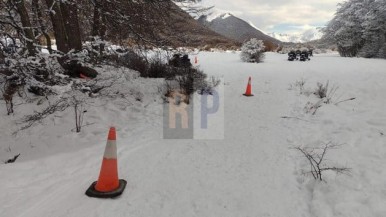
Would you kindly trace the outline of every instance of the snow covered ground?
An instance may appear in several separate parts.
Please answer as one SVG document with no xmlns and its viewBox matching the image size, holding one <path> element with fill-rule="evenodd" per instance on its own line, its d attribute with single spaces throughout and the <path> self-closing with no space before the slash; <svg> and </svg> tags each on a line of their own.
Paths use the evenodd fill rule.
<svg viewBox="0 0 386 217">
<path fill-rule="evenodd" d="M 5 116 L 5 105 L 1 104 L 0 129 L 0 156 L 3 161 L 21 152 L 20 158 L 14 164 L 0 164 L 0 216 L 35 217 L 51 216 L 60 217 L 112 216 L 159 217 L 173 216 L 272 217 L 384 217 L 386 212 L 386 171 L 383 167 L 386 163 L 386 99 L 384 95 L 386 88 L 386 60 L 354 58 L 341 58 L 336 54 L 318 54 L 308 62 L 288 62 L 286 55 L 268 53 L 265 62 L 260 64 L 242 63 L 237 52 L 207 53 L 198 54 L 199 65 L 206 73 L 222 78 L 224 86 L 224 140 L 163 140 L 163 120 L 162 101 L 157 94 L 160 81 L 133 77 L 126 87 L 143 93 L 141 101 L 137 101 L 134 96 L 126 101 L 118 100 L 94 103 L 85 114 L 85 124 L 89 124 L 78 135 L 70 130 L 74 128 L 72 109 L 48 118 L 40 124 L 30 129 L 11 135 L 20 126 L 13 124 L 30 105 L 20 104 L 15 109 L 15 116 Z M 87 197 L 84 193 L 91 183 L 97 179 L 106 142 L 108 127 L 115 124 L 117 131 L 119 175 L 128 182 L 125 192 L 118 199 L 97 199 Z M 292 148 L 299 146 L 318 147 L 328 142 L 343 144 L 339 149 L 329 150 L 325 161 L 330 165 L 348 167 L 352 170 L 350 175 L 339 175 L 327 170 L 321 182 L 301 173 L 310 167 L 300 152 Z M 327 82 L 338 87 L 331 104 L 323 104 L 313 116 L 304 108 L 320 100 L 311 93 L 316 87 L 316 82 Z M 249 75 L 252 77 L 252 97 L 243 97 Z M 304 90 L 300 91 L 295 82 L 305 80 Z M 355 97 L 355 100 L 334 104 L 340 101 Z"/>
</svg>

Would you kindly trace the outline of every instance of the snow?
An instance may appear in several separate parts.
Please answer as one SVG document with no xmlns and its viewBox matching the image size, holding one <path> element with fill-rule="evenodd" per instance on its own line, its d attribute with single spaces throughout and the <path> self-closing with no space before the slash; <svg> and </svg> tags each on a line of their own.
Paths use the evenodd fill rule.
<svg viewBox="0 0 386 217">
<path fill-rule="evenodd" d="M 216 9 L 217 10 L 213 10 L 210 14 L 206 15 L 207 16 L 206 19 L 208 22 L 211 22 L 216 19 L 225 19 L 231 16 L 232 16 L 232 14 L 227 12 L 224 13 L 224 11 Z"/>
<path fill-rule="evenodd" d="M 49 54 L 49 52 L 47 48 L 43 48 L 42 51 L 42 53 L 47 54 Z M 57 50 L 57 46 L 58 45 L 54 44 L 52 46 L 51 44 L 51 49 L 56 50 Z M 54 43 L 56 43 L 55 41 Z"/>
<path fill-rule="evenodd" d="M 126 72 L 130 80 L 115 87 L 130 94 L 124 99 L 95 99 L 85 115 L 85 126 L 79 134 L 71 131 L 74 127 L 72 109 L 53 115 L 31 128 L 14 135 L 11 133 L 21 126 L 13 124 L 24 114 L 42 107 L 36 104 L 17 104 L 14 117 L 5 115 L 5 106 L 1 100 L 0 133 L 0 157 L 2 161 L 21 153 L 18 160 L 11 164 L 0 164 L 1 216 L 29 217 L 54 216 L 106 216 L 147 216 L 191 216 L 328 217 L 332 216 L 347 217 L 383 217 L 386 212 L 386 170 L 382 169 L 386 162 L 385 134 L 386 130 L 385 94 L 386 88 L 385 59 L 342 58 L 335 54 L 317 54 L 308 62 L 289 62 L 286 55 L 267 53 L 264 64 L 242 63 L 239 52 L 200 52 L 198 56 L 200 66 L 206 73 L 222 78 L 224 86 L 224 139 L 204 140 L 193 139 L 173 140 L 163 139 L 163 103 L 158 94 L 161 79 L 140 79 L 135 72 Z M 97 199 L 87 197 L 84 193 L 91 183 L 97 179 L 107 136 L 108 129 L 113 124 L 117 129 L 119 176 L 129 182 L 122 196 L 116 199 Z M 300 146 L 317 147 L 329 141 L 343 145 L 338 149 L 330 150 L 327 155 L 327 163 L 352 168 L 351 175 L 340 175 L 330 172 L 324 173 L 324 182 L 316 181 L 311 177 L 302 175 L 302 170 L 308 170 L 307 160 L 292 147 Z M 320 100 L 312 94 L 306 94 L 315 89 L 317 81 L 325 84 L 326 80 L 339 87 L 330 104 L 323 104 L 314 115 L 308 114 L 303 110 L 307 103 L 315 103 Z M 252 76 L 252 97 L 242 97 L 249 77 Z M 98 70 L 100 74 L 113 74 L 117 69 L 107 67 Z M 302 79 L 306 81 L 304 90 L 300 91 L 293 83 Z M 357 99 L 334 105 L 339 101 L 353 97 Z M 141 101 L 134 100 L 141 95 Z M 296 117 L 287 119 L 281 116 Z"/>
<path fill-rule="evenodd" d="M 11 38 L 7 37 L 0 37 L 0 45 L 4 45 L 3 44 L 7 46 L 8 45 L 13 45 L 13 40 Z"/>
<path fill-rule="evenodd" d="M 220 16 L 222 17 L 220 18 L 225 19 L 229 17 L 233 15 L 229 13 L 226 13 Z"/>
<path fill-rule="evenodd" d="M 300 33 L 278 33 L 274 32 L 266 34 L 281 41 L 284 42 L 303 43 L 315 40 L 322 38 L 323 34 L 316 28 L 312 28 L 314 29 L 308 29 Z"/>
</svg>

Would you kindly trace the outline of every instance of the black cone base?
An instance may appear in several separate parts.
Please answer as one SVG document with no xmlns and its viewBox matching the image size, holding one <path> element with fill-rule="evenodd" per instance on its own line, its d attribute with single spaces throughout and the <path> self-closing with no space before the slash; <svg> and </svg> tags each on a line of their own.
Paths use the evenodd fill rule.
<svg viewBox="0 0 386 217">
<path fill-rule="evenodd" d="M 102 192 L 98 191 L 95 189 L 96 181 L 92 183 L 90 187 L 87 190 L 85 194 L 90 197 L 101 198 L 113 198 L 118 196 L 121 195 L 124 190 L 128 181 L 121 179 L 119 181 L 119 186 L 117 189 L 110 192 Z"/>
<path fill-rule="evenodd" d="M 248 95 L 246 94 L 242 94 L 245 96 L 250 97 L 255 96 L 252 94 Z"/>
</svg>

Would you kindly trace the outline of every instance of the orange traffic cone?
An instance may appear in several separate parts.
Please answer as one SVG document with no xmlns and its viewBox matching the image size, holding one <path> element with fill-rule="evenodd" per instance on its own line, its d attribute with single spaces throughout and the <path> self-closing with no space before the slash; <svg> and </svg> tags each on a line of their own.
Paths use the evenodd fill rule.
<svg viewBox="0 0 386 217">
<path fill-rule="evenodd" d="M 195 59 L 194 63 L 197 64 L 198 63 L 198 59 L 196 55 L 195 58 Z"/>
<path fill-rule="evenodd" d="M 251 92 L 251 77 L 249 77 L 249 78 L 245 94 L 242 95 L 249 97 L 252 96 L 254 96 Z"/>
<path fill-rule="evenodd" d="M 92 183 L 86 192 L 86 195 L 91 197 L 106 198 L 112 198 L 121 195 L 127 183 L 124 179 L 118 179 L 117 157 L 116 144 L 116 131 L 114 127 L 111 127 L 109 131 L 108 138 L 105 150 L 101 168 L 99 177 L 97 181 Z"/>
</svg>

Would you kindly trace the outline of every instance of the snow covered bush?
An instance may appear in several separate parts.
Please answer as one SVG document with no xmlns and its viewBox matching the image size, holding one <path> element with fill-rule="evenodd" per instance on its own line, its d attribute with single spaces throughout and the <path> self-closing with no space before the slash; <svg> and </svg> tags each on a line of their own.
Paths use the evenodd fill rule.
<svg viewBox="0 0 386 217">
<path fill-rule="evenodd" d="M 5 102 L 8 114 L 14 113 L 13 104 L 13 99 L 16 94 L 23 100 L 28 100 L 27 92 L 31 93 L 38 96 L 44 96 L 52 94 L 56 94 L 54 88 L 67 85 L 70 81 L 67 76 L 63 75 L 64 71 L 57 59 L 54 55 L 39 53 L 34 56 L 28 56 L 23 53 L 14 53 L 4 56 L 8 66 L 0 67 L 0 91 Z"/>
<path fill-rule="evenodd" d="M 253 38 L 243 44 L 241 48 L 241 60 L 245 62 L 254 62 L 259 63 L 263 61 L 264 55 L 264 51 L 265 47 L 263 41 L 255 38 Z"/>
<path fill-rule="evenodd" d="M 45 105 L 41 106 L 39 110 L 34 110 L 33 114 L 26 114 L 18 121 L 21 125 L 20 130 L 25 130 L 41 122 L 46 118 L 59 113 L 63 112 L 71 107 L 74 112 L 75 125 L 74 132 L 80 132 L 83 127 L 87 125 L 82 123 L 84 123 L 85 114 L 89 108 L 101 106 L 98 103 L 110 103 L 113 101 L 121 106 L 129 106 L 143 99 L 138 91 L 138 87 L 134 92 L 133 85 L 135 84 L 134 80 L 138 78 L 139 74 L 133 70 L 122 68 L 117 68 L 113 66 L 103 66 L 99 71 L 98 77 L 94 79 L 73 79 L 70 83 L 65 86 L 56 86 L 58 90 L 56 94 L 47 95 L 44 99 L 46 99 Z"/>
</svg>

